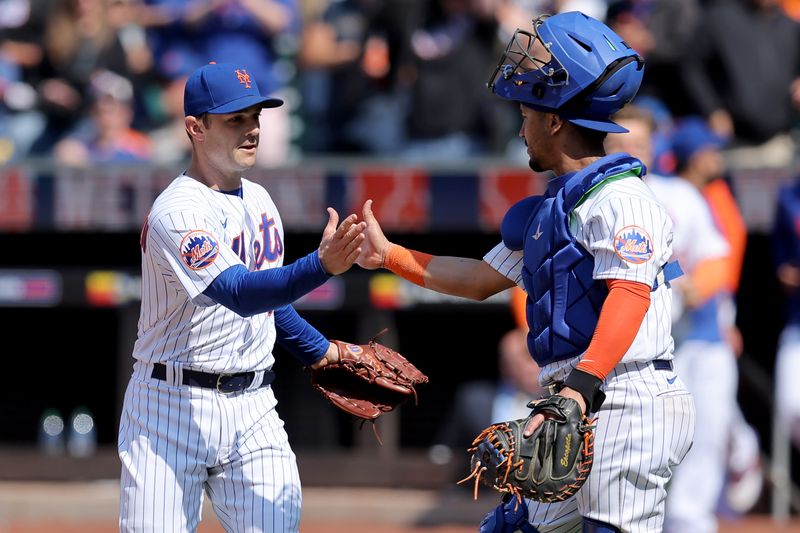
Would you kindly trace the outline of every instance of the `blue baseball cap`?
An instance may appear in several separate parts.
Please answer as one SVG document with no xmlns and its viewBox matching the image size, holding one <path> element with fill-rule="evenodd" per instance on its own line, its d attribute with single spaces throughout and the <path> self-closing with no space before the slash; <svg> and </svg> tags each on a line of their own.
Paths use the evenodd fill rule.
<svg viewBox="0 0 800 533">
<path fill-rule="evenodd" d="M 273 108 L 283 105 L 283 100 L 262 95 L 254 77 L 250 75 L 244 67 L 225 63 L 210 63 L 194 71 L 186 81 L 184 96 L 184 112 L 186 116 L 198 116 L 206 113 L 217 114 L 232 113 L 259 104 L 264 108 Z"/>
<path fill-rule="evenodd" d="M 727 144 L 727 140 L 723 137 L 718 135 L 711 130 L 704 118 L 697 116 L 691 116 L 683 119 L 678 122 L 672 134 L 672 151 L 678 163 L 682 164 L 686 162 L 695 154 L 704 149 L 720 149 Z"/>
</svg>

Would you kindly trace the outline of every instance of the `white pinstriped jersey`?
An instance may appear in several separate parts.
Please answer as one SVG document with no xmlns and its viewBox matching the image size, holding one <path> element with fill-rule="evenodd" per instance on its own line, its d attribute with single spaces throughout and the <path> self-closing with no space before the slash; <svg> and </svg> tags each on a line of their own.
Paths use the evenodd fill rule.
<svg viewBox="0 0 800 533">
<path fill-rule="evenodd" d="M 261 313 L 245 318 L 214 302 L 202 294 L 218 274 L 234 265 L 243 264 L 251 271 L 280 267 L 283 263 L 283 226 L 277 209 L 265 188 L 242 178 L 242 197 L 213 190 L 191 177 L 180 175 L 156 198 L 142 233 L 142 301 L 137 340 L 133 352 L 134 359 L 149 363 L 172 361 L 205 372 L 229 373 L 270 369 L 274 362 L 272 351 L 276 336 L 273 312 Z"/>
<path fill-rule="evenodd" d="M 610 182 L 592 191 L 585 201 L 573 210 L 570 222 L 570 229 L 580 245 L 595 257 L 593 279 L 618 279 L 639 282 L 652 286 L 660 269 L 672 255 L 672 223 L 664 208 L 641 179 L 631 177 Z M 655 359 L 672 359 L 674 345 L 671 335 L 671 290 L 664 283 L 651 292 L 651 304 L 631 346 L 624 356 L 621 362 L 648 361 Z M 521 276 L 523 252 L 510 250 L 501 242 L 483 257 L 486 262 L 504 276 L 522 286 Z M 650 242 L 651 250 L 643 262 L 640 255 L 634 258 L 618 251 L 618 244 L 633 230 Z M 544 367 L 540 373 L 540 382 L 545 385 L 554 380 L 564 380 L 581 358 L 577 357 L 570 360 L 558 361 Z"/>
</svg>

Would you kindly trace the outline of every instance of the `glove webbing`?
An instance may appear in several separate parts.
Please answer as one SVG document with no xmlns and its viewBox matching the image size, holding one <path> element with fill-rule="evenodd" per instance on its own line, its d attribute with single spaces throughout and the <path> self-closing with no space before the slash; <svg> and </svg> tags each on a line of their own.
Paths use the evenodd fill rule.
<svg viewBox="0 0 800 533">
<path fill-rule="evenodd" d="M 493 483 L 494 488 L 499 491 L 513 494 L 520 502 L 522 497 L 519 488 L 507 482 L 508 476 L 513 469 L 518 468 L 525 464 L 521 458 L 517 463 L 511 464 L 515 451 L 514 447 L 516 444 L 513 432 L 506 422 L 492 425 L 483 430 L 472 442 L 472 447 L 468 448 L 467 452 L 475 452 L 479 443 L 486 440 L 493 446 L 498 455 L 505 456 L 503 460 L 495 467 L 498 472 L 503 471 L 503 479 L 500 487 Z M 474 499 L 477 500 L 478 494 L 478 489 L 482 474 L 488 469 L 478 460 L 474 468 L 468 477 L 457 482 L 457 484 L 465 483 L 469 480 L 474 478 Z M 506 434 L 511 449 L 505 449 L 501 447 L 496 431 L 501 431 Z"/>
</svg>

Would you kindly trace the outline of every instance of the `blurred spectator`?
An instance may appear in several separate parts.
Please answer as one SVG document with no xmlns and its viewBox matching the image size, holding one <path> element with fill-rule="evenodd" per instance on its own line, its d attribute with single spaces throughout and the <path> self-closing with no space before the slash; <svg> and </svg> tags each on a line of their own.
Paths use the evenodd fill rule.
<svg viewBox="0 0 800 533">
<path fill-rule="evenodd" d="M 639 93 L 639 97 L 649 97 L 662 101 L 672 115 L 684 115 L 691 109 L 691 103 L 686 96 L 686 91 L 681 73 L 687 58 L 693 53 L 702 14 L 700 0 L 612 0 L 609 4 L 607 15 L 607 23 L 634 49 L 645 58 L 646 64 L 644 78 Z"/>
<path fill-rule="evenodd" d="M 303 30 L 298 56 L 303 94 L 303 105 L 301 111 L 307 124 L 303 148 L 311 153 L 364 153 L 389 154 L 400 146 L 403 138 L 402 121 L 404 114 L 401 98 L 396 89 L 398 48 L 408 30 L 408 16 L 413 10 L 400 11 L 397 1 L 355 0 L 324 0 L 316 13 L 310 14 Z"/>
<path fill-rule="evenodd" d="M 133 91 L 131 83 L 126 79 L 109 71 L 94 74 L 89 87 L 91 102 L 89 118 L 78 125 L 77 129 L 55 145 L 54 154 L 59 163 L 75 167 L 85 167 L 95 163 L 128 163 L 149 161 L 152 149 L 150 139 L 144 134 L 130 128 L 133 118 Z"/>
<path fill-rule="evenodd" d="M 503 335 L 498 346 L 500 379 L 496 382 L 488 381 L 477 381 L 465 383 L 458 388 L 451 408 L 446 416 L 429 452 L 433 461 L 442 463 L 449 462 L 455 450 L 459 453 L 468 448 L 474 438 L 491 423 L 528 417 L 530 411 L 526 403 L 542 396 L 546 390 L 538 385 L 539 368 L 528 352 L 526 337 L 527 329 L 517 327 Z"/>
<path fill-rule="evenodd" d="M 727 141 L 713 132 L 703 118 L 687 116 L 675 126 L 673 147 L 678 175 L 703 193 L 716 227 L 725 239 L 728 250 L 722 270 L 704 270 L 705 282 L 697 274 L 692 277 L 693 284 L 681 292 L 688 309 L 684 340 L 676 353 L 677 369 L 683 369 L 691 381 L 690 389 L 695 396 L 698 414 L 698 426 L 704 428 L 702 442 L 686 456 L 691 462 L 676 469 L 668 503 L 668 518 L 671 531 L 685 531 L 712 532 L 717 530 L 716 512 L 725 480 L 725 470 L 732 440 L 730 434 L 737 416 L 736 399 L 738 372 L 735 361 L 742 349 L 741 337 L 735 323 L 735 300 L 744 252 L 746 230 L 736 202 L 722 177 L 725 170 L 725 163 L 721 151 Z M 707 490 L 697 492 L 697 471 L 702 468 L 713 473 L 713 484 L 704 477 Z M 717 289 L 713 292 L 703 290 L 702 283 L 709 283 L 713 276 Z M 759 469 L 759 455 L 754 455 L 749 465 Z M 727 408 L 719 409 L 720 398 L 724 399 Z M 713 438 L 708 435 L 717 431 L 722 438 Z M 705 294 L 711 295 L 708 299 L 701 298 Z"/>
<path fill-rule="evenodd" d="M 185 132 L 185 120 L 183 106 L 184 86 L 190 71 L 185 68 L 188 64 L 182 63 L 168 68 L 163 68 L 157 77 L 159 81 L 158 88 L 154 98 L 149 99 L 150 113 L 157 125 L 148 132 L 150 138 L 152 142 L 152 163 L 156 165 L 177 165 L 189 161 L 191 154 L 191 143 Z"/>
<path fill-rule="evenodd" d="M 408 141 L 403 156 L 417 160 L 441 158 L 452 159 L 483 155 L 505 146 L 505 140 L 495 128 L 499 110 L 508 106 L 493 98 L 485 86 L 499 56 L 495 47 L 499 27 L 491 3 L 474 0 L 435 0 L 423 4 L 420 23 L 410 37 L 411 61 L 407 68 L 413 73 L 410 98 L 410 112 L 407 124 Z"/>
<path fill-rule="evenodd" d="M 796 378 L 800 373 L 800 178 L 795 178 L 794 183 L 783 186 L 779 191 L 772 245 L 778 280 L 786 296 L 786 320 L 779 340 L 775 371 L 775 388 L 776 412 L 792 436 L 795 443 L 800 447 L 800 389 L 797 385 Z"/>
<path fill-rule="evenodd" d="M 790 163 L 794 154 L 793 141 L 789 135 L 794 113 L 800 106 L 800 25 L 781 10 L 777 0 L 718 0 L 710 4 L 704 11 L 702 24 L 694 36 L 692 51 L 687 57 L 684 72 L 688 92 L 698 113 L 706 117 L 716 135 L 733 141 L 731 148 L 760 146 L 758 151 L 731 152 L 727 154 L 737 163 L 748 166 L 784 166 Z"/>
<path fill-rule="evenodd" d="M 519 28 L 525 29 L 530 26 L 531 20 L 542 14 L 553 14 L 572 11 L 580 11 L 598 20 L 605 21 L 608 7 L 606 0 L 486 0 L 482 3 L 489 9 L 493 9 L 499 25 L 500 33 L 497 39 L 503 48 L 509 42 L 515 30 Z"/>
<path fill-rule="evenodd" d="M 209 62 L 244 64 L 248 65 L 247 74 L 255 79 L 262 93 L 271 95 L 286 90 L 287 83 L 294 73 L 294 64 L 282 58 L 296 53 L 301 20 L 298 0 L 147 0 L 138 20 L 147 28 L 155 58 L 156 71 L 193 70 Z M 286 160 L 290 144 L 290 124 L 289 115 L 296 99 L 283 97 L 288 103 L 270 115 L 270 125 L 261 129 L 261 148 L 259 152 L 259 164 L 278 165 Z"/>
<path fill-rule="evenodd" d="M 49 10 L 50 0 L 0 0 L 0 164 L 12 158 L 25 157 L 33 143 L 43 131 L 46 123 L 44 115 L 37 107 L 39 103 L 35 88 L 43 58 L 42 36 L 45 20 L 45 15 Z"/>
<path fill-rule="evenodd" d="M 695 433 L 695 445 L 674 473 L 667 499 L 667 531 L 682 532 L 716 531 L 716 511 L 726 477 L 732 426 L 737 414 L 736 400 L 738 372 L 733 351 L 723 335 L 722 316 L 718 304 L 732 279 L 730 247 L 714 223 L 713 215 L 698 186 L 688 180 L 648 173 L 645 178 L 656 197 L 665 206 L 673 221 L 673 258 L 678 259 L 686 274 L 673 282 L 674 319 L 673 334 L 676 344 L 674 363 L 678 374 L 693 394 L 697 411 L 697 427 L 704 429 Z M 704 183 L 721 172 L 722 167 L 711 163 L 719 161 L 703 155 L 719 147 L 716 137 L 707 130 L 686 128 L 675 131 L 679 172 L 693 178 L 702 174 Z M 631 132 L 608 137 L 606 146 L 609 152 L 625 151 L 639 158 L 649 167 L 653 156 L 652 134 L 656 130 L 652 114 L 640 107 L 629 105 L 614 118 Z M 754 435 L 753 429 L 746 425 L 749 435 Z"/>
<path fill-rule="evenodd" d="M 110 22 L 107 0 L 64 0 L 56 3 L 48 13 L 44 35 L 44 51 L 43 78 L 38 87 L 42 107 L 47 116 L 47 126 L 34 147 L 35 153 L 47 155 L 52 147 L 86 113 L 89 103 L 85 97 L 92 75 L 101 70 L 111 71 L 127 76 L 127 59 L 125 50 L 114 28 Z"/>
<path fill-rule="evenodd" d="M 800 22 L 800 0 L 781 0 L 780 4 L 782 8 L 787 15 L 794 20 Z"/>
<path fill-rule="evenodd" d="M 674 136 L 673 148 L 676 164 L 681 175 L 700 190 L 709 207 L 716 226 L 724 237 L 730 248 L 722 291 L 719 299 L 718 320 L 722 335 L 735 357 L 740 357 L 743 351 L 743 341 L 736 323 L 736 297 L 739 287 L 747 240 L 747 228 L 737 201 L 725 177 L 725 162 L 720 151 L 727 142 L 713 133 L 705 121 L 697 117 L 685 117 L 677 126 Z M 728 443 L 728 474 L 722 502 L 729 510 L 740 514 L 749 511 L 760 495 L 763 483 L 763 471 L 760 459 L 759 439 L 754 429 L 745 420 L 738 405 L 734 404 L 735 410 Z"/>
</svg>

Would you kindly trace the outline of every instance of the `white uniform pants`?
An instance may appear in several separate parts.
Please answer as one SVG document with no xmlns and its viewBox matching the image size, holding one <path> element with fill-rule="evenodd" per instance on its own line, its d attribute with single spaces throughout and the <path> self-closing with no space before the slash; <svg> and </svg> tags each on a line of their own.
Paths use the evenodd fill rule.
<svg viewBox="0 0 800 533">
<path fill-rule="evenodd" d="M 796 443 L 800 445 L 800 387 L 797 382 L 797 378 L 800 374 L 800 326 L 787 326 L 780 336 L 775 371 L 775 394 L 777 413 L 792 435 Z"/>
<path fill-rule="evenodd" d="M 676 350 L 674 362 L 678 373 L 685 382 L 695 398 L 698 430 L 693 447 L 676 471 L 668 490 L 666 531 L 677 533 L 711 533 L 717 530 L 716 510 L 726 475 L 729 439 L 737 403 L 738 369 L 734 354 L 725 342 L 690 341 L 682 343 Z"/>
<path fill-rule="evenodd" d="M 542 532 L 580 532 L 583 516 L 616 526 L 626 533 L 661 533 L 663 525 L 667 483 L 671 476 L 673 467 L 682 460 L 691 446 L 695 424 L 695 412 L 692 398 L 680 379 L 672 371 L 655 369 L 651 363 L 628 363 L 618 365 L 607 378 L 605 390 L 606 399 L 596 416 L 595 459 L 590 477 L 574 498 L 558 504 L 542 504 L 529 501 L 529 521 Z"/>
<path fill-rule="evenodd" d="M 122 464 L 120 506 L 120 530 L 124 532 L 195 532 L 200 521 L 204 489 L 208 493 L 218 518 L 228 532 L 254 532 L 293 533 L 299 530 L 301 491 L 295 456 L 289 445 L 287 435 L 275 409 L 276 401 L 270 386 L 226 396 L 212 389 L 174 385 L 149 377 L 153 367 L 137 362 L 126 392 L 120 424 L 118 448 Z"/>
</svg>

